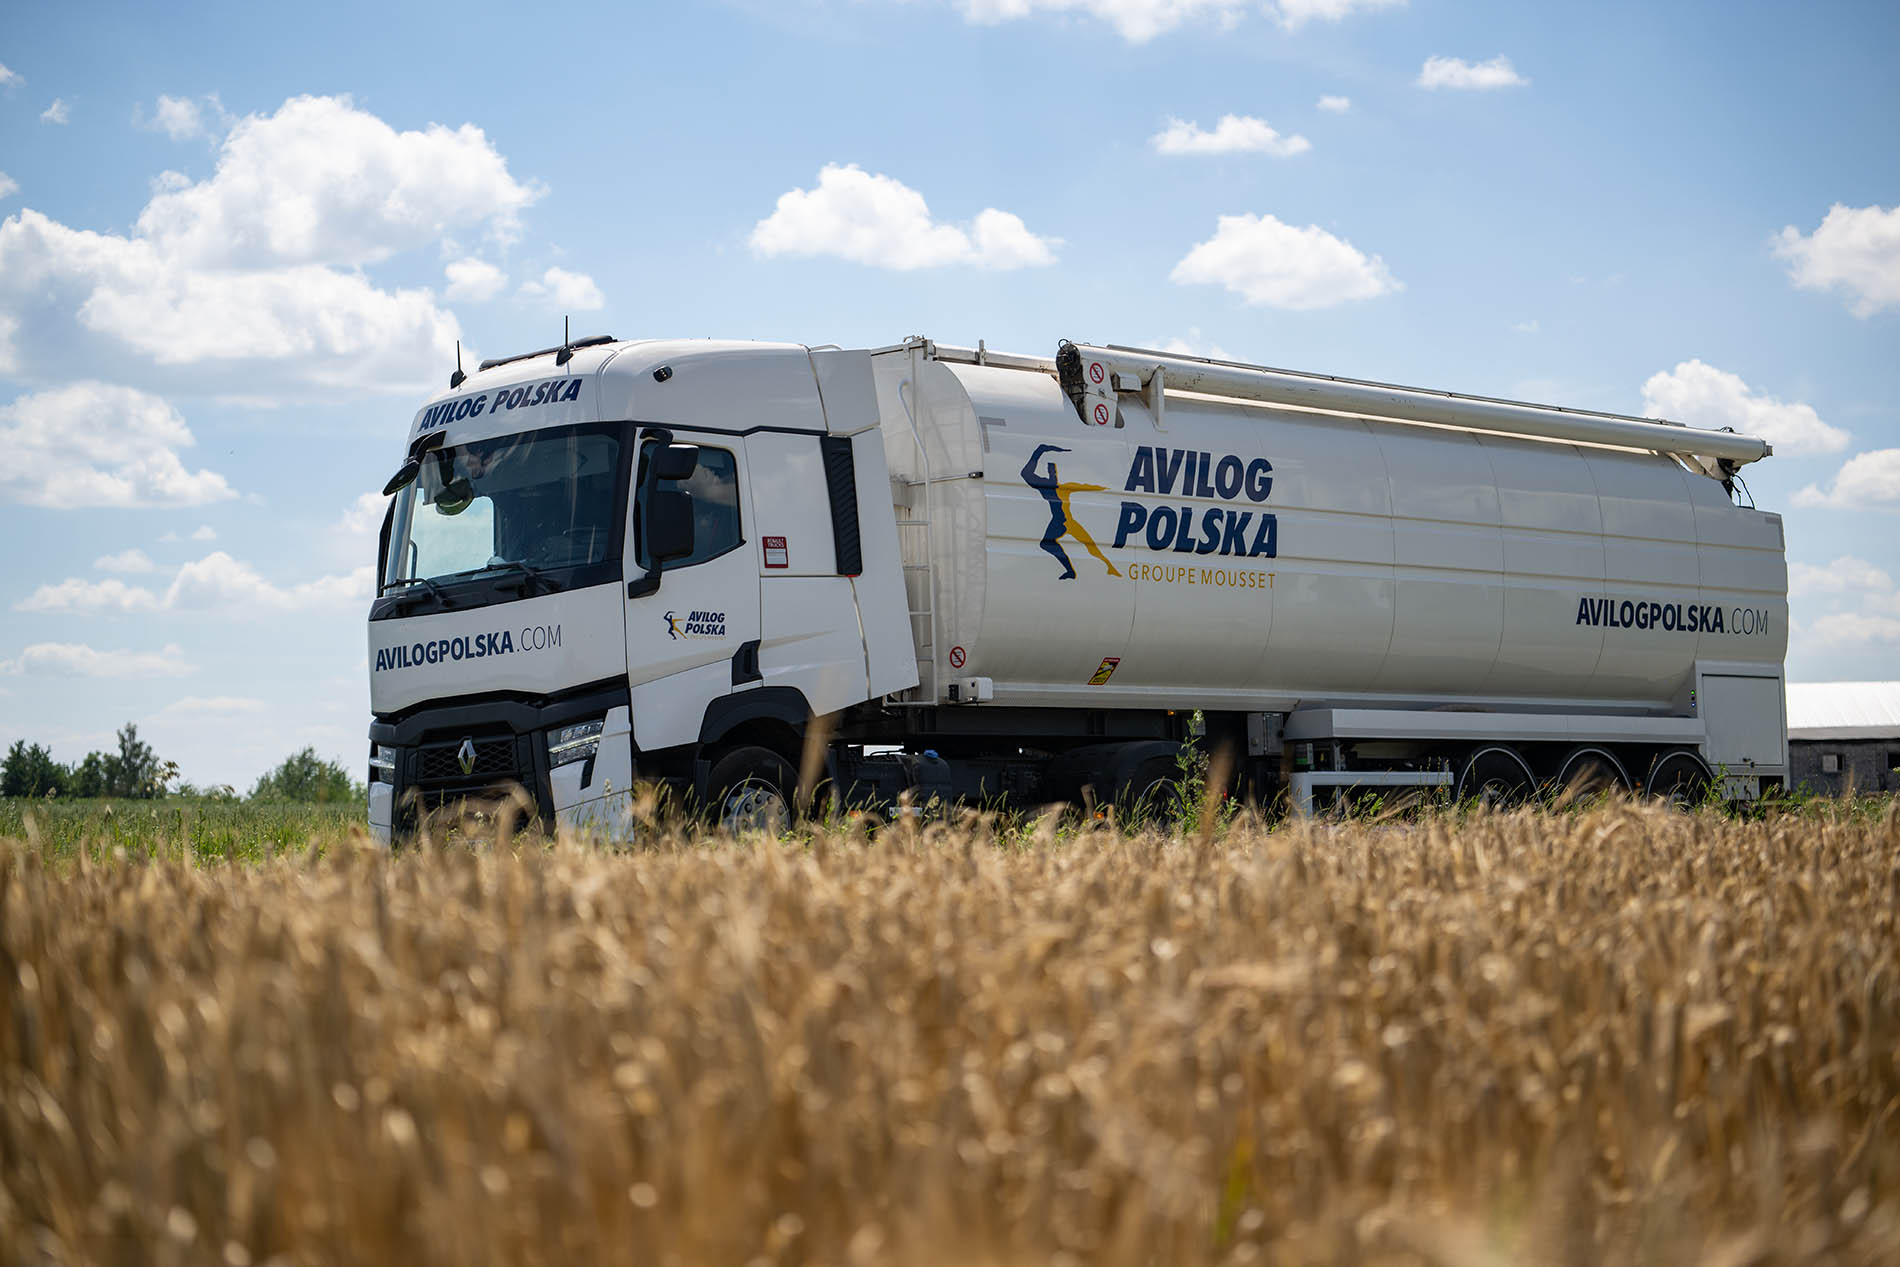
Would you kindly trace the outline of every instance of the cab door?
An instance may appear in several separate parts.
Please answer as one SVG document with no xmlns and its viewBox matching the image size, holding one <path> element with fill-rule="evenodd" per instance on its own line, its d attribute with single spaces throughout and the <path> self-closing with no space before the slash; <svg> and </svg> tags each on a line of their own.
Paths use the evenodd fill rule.
<svg viewBox="0 0 1900 1267">
<path fill-rule="evenodd" d="M 752 512 L 743 446 L 735 439 L 711 438 L 705 443 L 682 431 L 673 443 L 698 445 L 698 460 L 690 477 L 658 480 L 658 492 L 689 495 L 694 532 L 692 554 L 665 562 L 657 590 L 627 599 L 625 627 L 635 744 L 643 752 L 697 741 L 708 702 L 731 692 L 736 681 L 754 681 L 760 624 L 760 584 L 757 551 L 748 545 Z M 626 574 L 633 592 L 650 568 L 642 533 L 646 510 L 642 501 L 646 469 L 660 442 L 650 439 L 642 442 L 636 463 L 627 532 Z"/>
</svg>

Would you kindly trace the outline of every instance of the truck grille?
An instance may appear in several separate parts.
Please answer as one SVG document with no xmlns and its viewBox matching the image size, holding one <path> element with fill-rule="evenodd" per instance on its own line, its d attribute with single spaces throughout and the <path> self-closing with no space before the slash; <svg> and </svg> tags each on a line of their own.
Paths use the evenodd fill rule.
<svg viewBox="0 0 1900 1267">
<path fill-rule="evenodd" d="M 460 783 L 469 780 L 488 781 L 497 776 L 515 776 L 517 763 L 514 739 L 474 740 L 475 759 L 472 769 L 464 772 L 459 755 L 461 740 L 423 747 L 419 754 L 418 782 L 425 785 L 446 782 Z"/>
</svg>

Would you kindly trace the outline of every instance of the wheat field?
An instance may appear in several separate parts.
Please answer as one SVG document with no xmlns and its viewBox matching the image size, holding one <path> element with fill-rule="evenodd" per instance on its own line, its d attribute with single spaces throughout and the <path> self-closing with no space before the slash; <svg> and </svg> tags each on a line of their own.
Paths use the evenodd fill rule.
<svg viewBox="0 0 1900 1267">
<path fill-rule="evenodd" d="M 1199 1264 L 1204 1263 L 1647 1264 L 1896 1263 L 1900 1246 L 1900 812 L 1742 820 L 1621 804 L 1569 814 L 1446 815 L 1393 823 L 1226 824 L 1196 834 L 904 822 L 732 842 L 657 828 L 633 849 L 471 837 L 390 856 L 339 830 L 259 862 L 206 860 L 187 850 L 54 850 L 32 823 L 0 845 L 0 1257 L 23 1263 Z"/>
</svg>

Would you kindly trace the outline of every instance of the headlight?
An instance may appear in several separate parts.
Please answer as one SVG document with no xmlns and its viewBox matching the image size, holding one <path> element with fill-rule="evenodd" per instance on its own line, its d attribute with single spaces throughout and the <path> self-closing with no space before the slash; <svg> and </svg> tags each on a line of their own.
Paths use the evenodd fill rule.
<svg viewBox="0 0 1900 1267">
<path fill-rule="evenodd" d="M 551 733 L 549 739 L 549 758 L 551 767 L 557 767 L 595 755 L 604 725 L 603 719 L 561 727 Z"/>
<path fill-rule="evenodd" d="M 394 782 L 397 749 L 379 744 L 372 744 L 369 765 L 371 782 Z"/>
</svg>

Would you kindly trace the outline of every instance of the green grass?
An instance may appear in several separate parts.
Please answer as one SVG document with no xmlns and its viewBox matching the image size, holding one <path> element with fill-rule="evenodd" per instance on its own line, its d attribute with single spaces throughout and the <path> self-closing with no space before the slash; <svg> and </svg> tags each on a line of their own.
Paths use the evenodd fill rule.
<svg viewBox="0 0 1900 1267">
<path fill-rule="evenodd" d="M 284 852 L 308 850 L 316 841 L 336 839 L 366 822 L 366 806 L 357 800 L 322 805 L 174 798 L 159 800 L 88 799 L 78 800 L 0 799 L 0 838 L 36 838 L 45 857 L 71 857 L 83 850 L 96 857 L 119 851 L 132 858 L 173 856 L 186 851 L 200 861 L 259 860 Z"/>
</svg>

